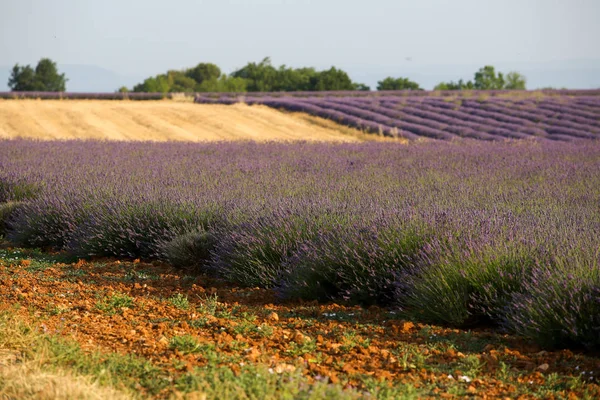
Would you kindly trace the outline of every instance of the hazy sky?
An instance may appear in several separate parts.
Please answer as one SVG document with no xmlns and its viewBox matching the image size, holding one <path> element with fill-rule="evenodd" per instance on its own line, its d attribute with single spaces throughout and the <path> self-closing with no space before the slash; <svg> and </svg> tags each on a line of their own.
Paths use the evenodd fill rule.
<svg viewBox="0 0 600 400">
<path fill-rule="evenodd" d="M 375 66 L 466 64 L 488 64 L 518 62 L 540 62 L 571 59 L 600 59 L 600 0 L 368 0 L 55 0 L 0 0 L 0 65 L 35 64 L 41 57 L 48 57 L 60 64 L 85 64 L 101 66 L 124 74 L 147 75 L 192 66 L 200 62 L 214 62 L 227 72 L 269 55 L 276 65 L 353 68 Z"/>
</svg>

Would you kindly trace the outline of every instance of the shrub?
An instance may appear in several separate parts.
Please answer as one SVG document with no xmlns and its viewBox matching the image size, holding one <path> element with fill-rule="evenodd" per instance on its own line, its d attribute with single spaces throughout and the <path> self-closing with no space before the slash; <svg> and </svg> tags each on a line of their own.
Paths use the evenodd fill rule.
<svg viewBox="0 0 600 400">
<path fill-rule="evenodd" d="M 220 230 L 218 234 L 218 241 L 210 267 L 213 272 L 225 279 L 246 286 L 273 287 L 278 280 L 283 260 L 290 256 L 300 242 L 306 239 L 314 228 L 310 226 L 308 221 L 296 216 L 273 215 L 275 216 L 259 218 L 238 225 L 232 229 Z"/>
<path fill-rule="evenodd" d="M 284 269 L 284 262 L 296 252 L 301 244 L 312 239 L 331 231 L 341 224 L 345 224 L 352 219 L 341 210 L 329 210 L 323 213 L 323 205 L 318 203 L 308 204 L 299 203 L 283 207 L 267 216 L 255 216 L 247 218 L 244 222 L 217 230 L 215 234 L 218 239 L 216 245 L 210 265 L 210 269 L 219 276 L 227 280 L 246 286 L 255 286 L 271 288 L 277 286 Z"/>
<path fill-rule="evenodd" d="M 294 298 L 342 301 L 367 305 L 371 304 L 388 305 L 392 304 L 396 295 L 395 275 L 412 263 L 412 259 L 425 243 L 427 235 L 412 226 L 394 225 L 381 221 L 368 227 L 343 226 L 303 243 L 293 255 L 287 259 L 278 284 L 277 291 L 280 297 L 287 299 Z"/>
<path fill-rule="evenodd" d="M 155 201 L 130 199 L 102 201 L 93 208 L 85 220 L 78 224 L 76 231 L 68 245 L 68 249 L 75 254 L 82 256 L 114 256 L 135 258 L 140 257 L 148 258 L 161 256 L 161 250 L 164 245 L 183 233 L 195 229 L 202 229 L 211 223 L 213 215 L 205 210 L 198 209 L 191 205 L 169 203 L 162 200 Z"/>
<path fill-rule="evenodd" d="M 589 258 L 571 257 L 555 258 L 550 262 L 538 266 L 533 270 L 529 279 L 525 279 L 522 292 L 514 294 L 504 316 L 505 322 L 512 331 L 532 339 L 546 347 L 584 347 L 590 350 L 600 350 L 600 265 L 597 257 L 592 263 Z"/>
<path fill-rule="evenodd" d="M 68 196 L 62 197 L 47 195 L 34 200 L 23 203 L 11 214 L 11 221 L 7 237 L 11 241 L 18 245 L 32 247 L 51 247 L 62 249 L 69 243 L 76 228 L 85 215 L 85 208 L 82 203 Z"/>
<path fill-rule="evenodd" d="M 15 212 L 16 209 L 22 205 L 22 202 L 10 201 L 5 203 L 0 203 L 0 236 L 4 236 L 6 234 L 10 224 L 10 218 Z"/>
<path fill-rule="evenodd" d="M 35 198 L 40 192 L 40 186 L 22 179 L 3 177 L 0 176 L 0 203 L 12 201 L 21 201 Z"/>
<path fill-rule="evenodd" d="M 523 247 L 512 247 L 503 243 L 478 243 L 459 241 L 447 237 L 435 239 L 426 246 L 414 265 L 403 274 L 398 275 L 397 287 L 399 304 L 403 310 L 409 317 L 433 323 L 449 324 L 455 326 L 467 326 L 483 322 L 490 322 L 500 325 L 502 315 L 511 295 L 522 290 L 523 283 L 534 264 L 535 258 L 532 252 Z"/>
<path fill-rule="evenodd" d="M 160 251 L 163 259 L 175 267 L 180 268 L 192 269 L 198 272 L 205 271 L 211 256 L 211 252 L 214 247 L 215 241 L 213 234 L 203 229 L 185 233 L 174 238 L 170 241 L 166 242 L 160 246 Z"/>
</svg>

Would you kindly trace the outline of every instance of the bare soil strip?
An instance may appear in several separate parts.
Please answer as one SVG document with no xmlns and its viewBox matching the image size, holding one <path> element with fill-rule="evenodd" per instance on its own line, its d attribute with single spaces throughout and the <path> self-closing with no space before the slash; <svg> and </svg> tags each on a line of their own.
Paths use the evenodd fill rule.
<svg viewBox="0 0 600 400">
<path fill-rule="evenodd" d="M 369 390 L 369 382 L 378 382 L 380 389 L 394 385 L 412 389 L 419 398 L 441 397 L 454 398 L 473 396 L 481 398 L 598 398 L 600 387 L 595 383 L 600 370 L 599 358 L 566 350 L 544 351 L 537 346 L 513 336 L 499 334 L 486 328 L 468 331 L 421 324 L 394 318 L 393 312 L 375 307 L 365 309 L 334 304 L 304 303 L 277 304 L 273 293 L 268 290 L 228 286 L 203 276 L 189 276 L 164 264 L 101 259 L 91 262 L 61 263 L 49 259 L 57 256 L 27 254 L 9 250 L 0 260 L 0 314 L 8 312 L 29 325 L 33 331 L 76 341 L 85 352 L 99 351 L 140 357 L 162 373 L 181 383 L 179 390 L 192 390 L 182 384 L 208 368 L 225 367 L 240 375 L 247 366 L 262 365 L 273 375 L 295 373 L 312 383 L 323 380 L 349 388 Z M 167 398 L 177 394 L 171 385 L 154 387 L 149 380 L 144 386 L 136 389 L 146 396 Z M 14 343 L 18 335 L 0 332 L 0 348 L 30 348 L 31 344 Z M 15 392 L 28 391 L 20 386 Z"/>
</svg>

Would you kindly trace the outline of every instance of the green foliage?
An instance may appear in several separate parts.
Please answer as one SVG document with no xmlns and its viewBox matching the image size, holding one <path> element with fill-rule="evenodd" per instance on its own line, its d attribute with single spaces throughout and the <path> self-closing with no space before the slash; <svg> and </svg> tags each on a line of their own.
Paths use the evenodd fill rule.
<svg viewBox="0 0 600 400">
<path fill-rule="evenodd" d="M 228 76 L 224 74 L 221 77 L 218 82 L 218 90 L 216 91 L 223 92 L 247 92 L 247 81 L 243 79 L 234 77 Z"/>
<path fill-rule="evenodd" d="M 318 74 L 314 68 L 300 68 L 298 69 L 288 68 L 283 64 L 278 70 L 278 78 L 279 84 L 278 91 L 301 91 L 312 90 L 312 85 L 311 80 Z"/>
<path fill-rule="evenodd" d="M 37 91 L 60 92 L 65 91 L 66 79 L 64 74 L 59 74 L 55 62 L 47 58 L 43 58 L 38 63 L 34 71 L 31 66 L 20 66 L 15 63 L 8 81 L 8 85 L 12 91 Z"/>
<path fill-rule="evenodd" d="M 517 90 L 526 90 L 526 77 L 515 71 L 510 72 L 505 76 L 500 72 L 496 74 L 495 67 L 487 65 L 481 68 L 474 74 L 474 81 L 470 81 L 464 82 L 462 79 L 457 82 L 452 81 L 448 82 L 442 82 L 435 86 L 433 90 L 469 90 L 473 89 L 482 90 L 498 90 L 502 89 Z"/>
<path fill-rule="evenodd" d="M 400 78 L 387 77 L 383 80 L 378 82 L 377 90 L 381 91 L 384 90 L 422 90 L 419 85 L 419 84 L 407 78 L 398 77 Z"/>
<path fill-rule="evenodd" d="M 184 354 L 191 354 L 200 352 L 204 349 L 202 347 L 194 337 L 190 335 L 185 335 L 181 336 L 176 336 L 172 338 L 169 343 L 169 347 L 174 350 L 176 350 Z"/>
<path fill-rule="evenodd" d="M 142 83 L 134 86 L 133 90 L 134 92 L 165 93 L 169 92 L 169 86 L 168 79 L 166 75 L 157 75 L 156 77 L 152 77 L 148 78 Z"/>
<path fill-rule="evenodd" d="M 331 67 L 329 70 L 323 71 L 317 74 L 311 81 L 312 90 L 317 91 L 328 91 L 351 90 L 355 89 L 354 83 L 351 80 L 347 73 L 342 70 Z"/>
<path fill-rule="evenodd" d="M 168 302 L 177 308 L 182 309 L 180 310 L 185 310 L 189 309 L 190 305 L 187 295 L 181 294 L 182 293 L 178 293 L 168 298 Z"/>
<path fill-rule="evenodd" d="M 371 89 L 368 85 L 361 83 L 355 83 L 354 86 L 354 90 L 363 91 L 370 91 Z"/>
<path fill-rule="evenodd" d="M 21 67 L 17 63 L 13 68 L 8 83 L 9 88 L 13 91 L 29 91 L 34 90 L 35 84 L 35 73 L 33 69 L 29 65 Z"/>
<path fill-rule="evenodd" d="M 283 65 L 278 68 L 273 67 L 269 58 L 265 58 L 259 63 L 249 63 L 244 67 L 232 73 L 232 76 L 245 79 L 249 82 L 247 88 L 248 92 L 261 91 L 317 91 L 350 90 L 369 90 L 369 86 L 352 82 L 347 73 L 334 67 L 323 71 L 317 71 L 313 68 L 291 68 Z"/>
<path fill-rule="evenodd" d="M 475 87 L 472 81 L 469 81 L 465 82 L 461 79 L 457 82 L 452 81 L 448 82 L 442 82 L 434 87 L 434 90 L 471 90 Z"/>
<path fill-rule="evenodd" d="M 293 68 L 283 65 L 278 68 L 272 65 L 270 58 L 266 57 L 260 62 L 250 62 L 243 67 L 234 71 L 230 75 L 222 74 L 219 67 L 211 63 L 201 63 L 192 68 L 180 71 L 171 70 L 166 73 L 147 78 L 144 82 L 134 86 L 133 92 L 271 92 L 341 90 L 360 90 L 367 91 L 371 89 L 365 84 L 352 82 L 347 73 L 334 67 L 323 71 L 317 71 L 313 68 Z"/>
<path fill-rule="evenodd" d="M 134 299 L 126 294 L 120 293 L 115 293 L 103 302 L 98 302 L 95 307 L 100 311 L 107 312 L 110 316 L 120 311 L 124 308 L 129 308 L 133 307 L 134 303 Z"/>
<path fill-rule="evenodd" d="M 202 300 L 198 306 L 198 311 L 204 314 L 211 315 L 215 315 L 220 305 L 217 294 L 213 292 L 213 294 L 209 296 L 205 296 L 204 298 L 199 298 Z"/>
<path fill-rule="evenodd" d="M 516 90 L 526 90 L 526 77 L 517 72 L 513 71 L 507 74 L 506 77 L 505 89 Z"/>
<path fill-rule="evenodd" d="M 250 92 L 264 92 L 277 91 L 278 87 L 276 85 L 278 71 L 272 66 L 270 58 L 266 57 L 259 63 L 250 63 L 238 70 L 234 71 L 231 75 L 232 77 L 245 79 L 247 82 L 247 90 Z"/>
<path fill-rule="evenodd" d="M 211 79 L 203 81 L 202 83 L 195 86 L 195 92 L 246 92 L 247 81 L 241 78 L 230 77 L 224 74 L 217 79 Z"/>
<path fill-rule="evenodd" d="M 172 240 L 163 245 L 163 258 L 172 265 L 179 268 L 194 268 L 199 270 L 205 267 L 210 257 L 210 252 L 214 246 L 214 237 L 206 231 L 202 230 L 186 233 L 176 237 Z"/>
<path fill-rule="evenodd" d="M 144 82 L 134 86 L 133 92 L 155 92 L 166 93 L 171 92 L 182 93 L 205 92 L 245 92 L 247 83 L 245 79 L 240 79 L 222 74 L 218 66 L 208 63 L 200 63 L 195 67 L 181 71 L 175 70 L 170 70 L 166 73 L 147 78 Z"/>
<path fill-rule="evenodd" d="M 220 68 L 216 65 L 211 63 L 199 63 L 196 67 L 188 69 L 184 72 L 185 76 L 195 81 L 197 84 L 201 84 L 206 81 L 214 81 L 218 80 L 221 76 L 221 72 Z"/>
<path fill-rule="evenodd" d="M 194 92 L 195 87 L 198 83 L 192 78 L 186 76 L 184 72 L 180 71 L 171 70 L 167 72 L 166 78 L 167 76 L 168 90 L 170 92 Z"/>
<path fill-rule="evenodd" d="M 496 74 L 494 67 L 489 65 L 481 68 L 475 73 L 474 80 L 474 88 L 480 90 L 492 90 L 503 89 L 505 84 L 505 80 L 503 74 L 501 73 Z"/>
</svg>

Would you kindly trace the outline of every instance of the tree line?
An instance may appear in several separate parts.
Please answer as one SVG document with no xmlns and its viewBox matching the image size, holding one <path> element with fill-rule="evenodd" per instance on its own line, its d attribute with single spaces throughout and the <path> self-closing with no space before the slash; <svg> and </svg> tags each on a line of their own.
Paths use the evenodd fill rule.
<svg viewBox="0 0 600 400">
<path fill-rule="evenodd" d="M 312 67 L 293 68 L 282 65 L 278 67 L 272 65 L 271 61 L 268 57 L 257 63 L 251 62 L 227 75 L 214 63 L 200 63 L 194 67 L 181 70 L 170 70 L 165 73 L 150 77 L 130 89 L 122 87 L 117 91 L 124 92 L 150 92 L 157 93 L 180 92 L 283 92 L 306 91 L 370 91 L 370 87 L 361 83 L 353 82 L 346 72 L 335 67 L 319 71 Z M 34 69 L 30 65 L 22 66 L 16 64 L 13 68 L 7 84 L 12 91 L 48 91 L 60 92 L 65 90 L 67 80 L 64 74 L 59 74 L 55 62 L 47 58 L 42 58 Z M 495 68 L 489 65 L 481 68 L 474 74 L 474 80 L 442 82 L 435 86 L 434 90 L 486 90 L 497 89 L 526 90 L 526 78 L 518 72 L 496 73 Z M 377 90 L 423 90 L 417 83 L 405 77 L 390 77 L 377 82 Z"/>
<path fill-rule="evenodd" d="M 435 86 L 433 90 L 503 90 L 526 90 L 526 78 L 520 73 L 513 71 L 505 75 L 500 72 L 497 75 L 494 66 L 484 66 L 475 73 L 473 81 L 469 81 L 465 82 L 461 79 L 456 82 L 452 81 L 448 82 L 442 82 Z"/>
<path fill-rule="evenodd" d="M 166 73 L 147 78 L 145 81 L 133 87 L 133 92 L 270 92 L 362 90 L 369 91 L 370 87 L 361 83 L 353 82 L 345 71 L 332 67 L 326 70 L 318 71 L 313 67 L 293 68 L 283 65 L 276 67 L 272 65 L 271 60 L 267 57 L 258 63 L 250 62 L 229 75 L 223 74 L 217 65 L 210 63 L 200 63 L 195 67 L 183 70 L 171 70 Z M 518 72 L 509 72 L 506 76 L 502 73 L 496 74 L 494 66 L 484 66 L 476 72 L 472 81 L 442 82 L 436 86 L 434 90 L 486 90 L 495 89 L 526 90 L 526 78 Z M 387 77 L 377 83 L 377 90 L 423 90 L 418 83 L 404 77 Z M 130 91 L 124 87 L 120 91 Z"/>
<path fill-rule="evenodd" d="M 47 58 L 42 58 L 38 63 L 34 70 L 30 65 L 22 66 L 15 64 L 9 77 L 8 84 L 11 91 L 34 91 L 61 92 L 65 91 L 67 79 L 64 74 L 59 74 L 55 62 Z"/>
</svg>

